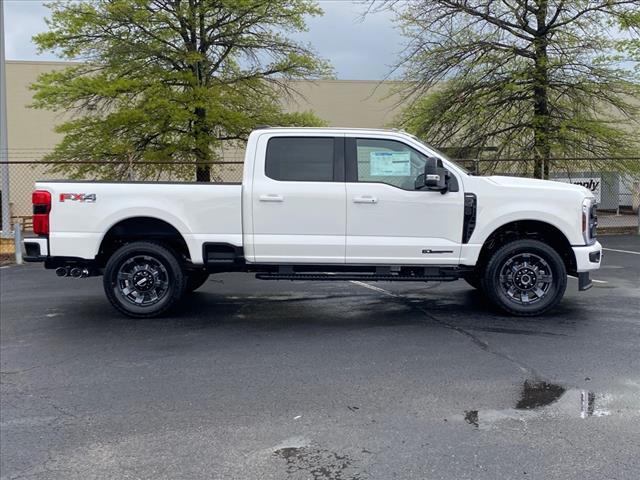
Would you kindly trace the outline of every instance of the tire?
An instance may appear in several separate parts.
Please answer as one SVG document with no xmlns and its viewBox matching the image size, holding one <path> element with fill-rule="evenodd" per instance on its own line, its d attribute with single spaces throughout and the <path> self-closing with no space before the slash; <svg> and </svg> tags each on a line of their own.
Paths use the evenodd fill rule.
<svg viewBox="0 0 640 480">
<path fill-rule="evenodd" d="M 536 240 L 516 240 L 504 245 L 494 252 L 487 264 L 482 279 L 482 286 L 483 290 L 494 304 L 507 313 L 518 316 L 533 316 L 542 314 L 557 305 L 562 298 L 566 289 L 567 281 L 567 273 L 563 260 L 555 250 L 543 242 Z"/>
<path fill-rule="evenodd" d="M 179 301 L 185 289 L 186 279 L 177 255 L 171 250 L 160 244 L 140 241 L 124 245 L 114 253 L 108 261 L 104 273 L 103 284 L 106 295 L 113 307 L 120 312 L 132 318 L 149 318 L 159 316 L 168 310 Z"/>
<path fill-rule="evenodd" d="M 186 292 L 192 292 L 196 290 L 203 285 L 207 281 L 209 277 L 209 273 L 205 271 L 192 271 L 187 273 L 186 288 Z"/>
<path fill-rule="evenodd" d="M 464 276 L 464 280 L 472 287 L 479 290 L 482 290 L 482 279 L 478 274 L 474 272 L 475 273 L 471 273 Z"/>
</svg>

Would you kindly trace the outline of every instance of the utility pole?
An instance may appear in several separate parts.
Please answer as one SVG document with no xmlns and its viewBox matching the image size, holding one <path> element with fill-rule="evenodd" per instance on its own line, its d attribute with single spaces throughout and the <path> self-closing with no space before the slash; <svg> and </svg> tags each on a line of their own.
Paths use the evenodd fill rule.
<svg viewBox="0 0 640 480">
<path fill-rule="evenodd" d="M 0 176 L 2 177 L 1 190 L 2 237 L 7 238 L 11 236 L 10 213 L 9 175 L 8 154 L 7 108 L 6 85 L 5 52 L 4 0 L 0 0 L 0 163 Z"/>
</svg>

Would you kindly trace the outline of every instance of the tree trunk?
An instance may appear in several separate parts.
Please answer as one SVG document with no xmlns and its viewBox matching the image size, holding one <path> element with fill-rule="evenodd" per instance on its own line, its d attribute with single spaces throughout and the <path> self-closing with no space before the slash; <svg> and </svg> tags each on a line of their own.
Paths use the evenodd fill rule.
<svg viewBox="0 0 640 480">
<path fill-rule="evenodd" d="M 537 34 L 534 40 L 535 62 L 533 75 L 534 85 L 534 115 L 533 119 L 534 139 L 534 147 L 533 152 L 535 161 L 534 168 L 534 178 L 548 178 L 551 149 L 549 134 L 551 129 L 551 118 L 549 108 L 549 69 L 547 49 L 548 43 L 546 27 L 546 19 L 548 4 L 547 0 L 539 0 L 538 4 L 537 19 Z"/>
<path fill-rule="evenodd" d="M 195 110 L 196 120 L 194 124 L 195 149 L 196 161 L 196 182 L 211 182 L 211 172 L 210 133 L 206 125 L 206 110 L 198 106 Z"/>
<path fill-rule="evenodd" d="M 196 168 L 196 182 L 198 182 L 207 183 L 211 181 L 211 170 L 209 166 L 199 165 Z"/>
</svg>

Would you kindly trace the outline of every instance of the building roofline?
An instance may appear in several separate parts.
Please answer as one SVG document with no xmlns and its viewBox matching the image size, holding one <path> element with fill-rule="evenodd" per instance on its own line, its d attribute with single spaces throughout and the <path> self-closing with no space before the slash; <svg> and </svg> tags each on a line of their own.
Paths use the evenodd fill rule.
<svg viewBox="0 0 640 480">
<path fill-rule="evenodd" d="M 387 80 L 365 79 L 354 79 L 313 78 L 309 79 L 294 79 L 289 81 L 293 83 L 299 82 L 302 83 L 318 83 L 322 82 L 331 83 L 351 83 L 355 84 L 360 83 L 380 84 L 403 83 L 407 83 L 400 80 Z M 77 65 L 85 63 L 80 61 L 50 60 L 21 60 L 9 59 L 4 62 L 8 64 L 39 65 L 66 66 Z"/>
<path fill-rule="evenodd" d="M 254 129 L 254 131 L 283 131 L 306 132 L 373 132 L 384 133 L 403 134 L 407 135 L 408 133 L 402 129 L 390 128 L 380 128 L 358 127 L 298 127 L 276 126 L 259 126 Z"/>
<path fill-rule="evenodd" d="M 8 64 L 14 64 L 37 65 L 77 65 L 85 62 L 73 61 L 51 60 L 6 60 L 5 63 Z"/>
</svg>

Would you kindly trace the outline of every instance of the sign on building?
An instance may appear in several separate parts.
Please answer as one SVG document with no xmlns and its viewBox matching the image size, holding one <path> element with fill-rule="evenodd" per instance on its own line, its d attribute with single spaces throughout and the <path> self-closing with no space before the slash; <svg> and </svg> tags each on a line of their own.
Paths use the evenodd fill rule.
<svg viewBox="0 0 640 480">
<path fill-rule="evenodd" d="M 575 177 L 571 178 L 565 177 L 561 177 L 553 178 L 554 181 L 569 183 L 582 186 L 590 190 L 594 194 L 597 203 L 601 203 L 602 178 L 599 176 L 594 176 L 592 177 Z"/>
</svg>

